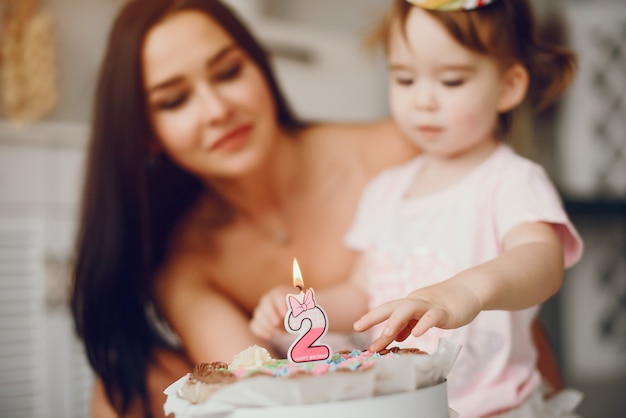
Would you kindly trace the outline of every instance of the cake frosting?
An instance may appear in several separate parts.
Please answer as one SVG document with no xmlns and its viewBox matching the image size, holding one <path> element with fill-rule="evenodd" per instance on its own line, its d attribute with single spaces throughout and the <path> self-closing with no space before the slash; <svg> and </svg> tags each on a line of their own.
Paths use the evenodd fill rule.
<svg viewBox="0 0 626 418">
<path fill-rule="evenodd" d="M 418 349 L 402 349 L 395 347 L 374 353 L 367 350 L 354 349 L 341 351 L 333 354 L 330 358 L 324 361 L 300 363 L 293 363 L 285 359 L 273 359 L 267 350 L 258 346 L 253 346 L 243 352 L 235 356 L 228 368 L 237 378 L 243 378 L 255 375 L 267 375 L 277 377 L 288 377 L 308 375 L 322 375 L 328 373 L 340 371 L 363 371 L 372 367 L 377 360 L 385 356 L 399 356 L 405 354 L 428 354 Z M 242 354 L 245 358 L 250 356 L 256 360 L 252 362 L 241 359 Z"/>
<path fill-rule="evenodd" d="M 343 414 L 355 407 L 371 408 L 382 407 L 381 401 L 401 404 L 408 408 L 432 408 L 433 414 L 423 416 L 434 417 L 449 417 L 446 390 L 446 378 L 460 350 L 460 345 L 442 339 L 436 352 L 427 353 L 418 349 L 402 349 L 396 347 L 379 352 L 356 349 L 336 352 L 326 360 L 314 362 L 294 363 L 284 359 L 274 359 L 264 347 L 252 346 L 234 356 L 229 364 L 222 362 L 198 364 L 192 371 L 169 386 L 165 391 L 167 398 L 164 407 L 166 414 L 173 413 L 176 418 L 269 417 L 290 416 L 294 410 L 303 418 L 303 413 L 319 416 L 314 412 L 323 407 L 325 412 Z M 394 416 L 405 418 L 401 413 Z"/>
<path fill-rule="evenodd" d="M 386 357 L 396 357 L 404 355 L 428 354 L 424 351 L 414 348 L 402 348 L 394 347 L 378 352 L 356 349 L 337 352 L 325 361 L 298 363 L 293 363 L 285 359 L 274 359 L 266 349 L 257 345 L 254 345 L 235 355 L 230 364 L 222 362 L 203 363 L 196 366 L 179 392 L 181 397 L 193 403 L 201 403 L 206 401 L 212 394 L 235 381 L 256 376 L 270 376 L 280 378 L 288 378 L 312 376 L 319 376 L 335 372 L 356 372 L 368 370 L 380 359 Z"/>
<path fill-rule="evenodd" d="M 250 370 L 261 368 L 265 365 L 268 364 L 274 360 L 271 356 L 267 349 L 264 348 L 257 345 L 253 345 L 237 354 L 233 357 L 231 363 L 226 367 L 231 370 L 242 369 L 252 369 Z"/>
<path fill-rule="evenodd" d="M 236 379 L 235 375 L 228 370 L 229 365 L 223 362 L 216 362 L 212 363 L 204 363 L 197 365 L 189 375 L 184 385 L 181 389 L 181 395 L 190 402 L 196 404 L 204 402 L 213 394 L 228 384 L 233 383 Z"/>
</svg>

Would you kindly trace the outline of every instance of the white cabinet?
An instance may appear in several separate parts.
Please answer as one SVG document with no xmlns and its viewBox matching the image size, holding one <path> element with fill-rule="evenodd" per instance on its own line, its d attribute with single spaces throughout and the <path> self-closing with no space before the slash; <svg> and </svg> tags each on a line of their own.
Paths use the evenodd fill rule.
<svg viewBox="0 0 626 418">
<path fill-rule="evenodd" d="M 82 346 L 75 336 L 67 302 L 68 269 L 71 258 L 78 211 L 79 192 L 82 185 L 82 168 L 87 129 L 83 126 L 54 124 L 16 127 L 0 123 L 0 416 L 9 418 L 84 417 L 88 415 L 88 398 L 92 377 L 84 356 Z"/>
</svg>

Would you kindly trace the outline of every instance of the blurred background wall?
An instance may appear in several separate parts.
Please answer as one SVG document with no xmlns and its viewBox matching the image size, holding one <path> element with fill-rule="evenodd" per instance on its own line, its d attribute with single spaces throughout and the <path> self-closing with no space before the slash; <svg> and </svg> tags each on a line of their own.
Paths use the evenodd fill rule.
<svg viewBox="0 0 626 418">
<path fill-rule="evenodd" d="M 57 97 L 51 110 L 35 121 L 15 123 L 5 107 L 0 110 L 0 417 L 86 417 L 88 388 L 92 378 L 73 333 L 66 306 L 67 267 L 71 259 L 82 174 L 82 166 L 97 72 L 112 19 L 122 0 L 0 0 L 1 6 L 32 1 L 36 11 L 51 17 L 53 40 L 41 52 L 46 59 L 36 70 L 44 77 L 53 73 Z M 562 291 L 545 305 L 542 313 L 568 384 L 587 393 L 579 412 L 586 417 L 626 417 L 626 179 L 626 0 L 534 0 L 544 35 L 575 48 L 580 60 L 579 73 L 572 90 L 562 101 L 537 119 L 525 113 L 517 134 L 527 138 L 523 151 L 546 167 L 557 183 L 570 213 L 587 244 L 584 259 L 568 272 Z M 364 37 L 390 0 L 230 0 L 273 54 L 279 78 L 299 114 L 308 119 L 363 120 L 387 116 L 386 77 L 383 56 L 363 50 Z M 5 84 L 0 86 L 2 96 L 9 87 Z"/>
</svg>

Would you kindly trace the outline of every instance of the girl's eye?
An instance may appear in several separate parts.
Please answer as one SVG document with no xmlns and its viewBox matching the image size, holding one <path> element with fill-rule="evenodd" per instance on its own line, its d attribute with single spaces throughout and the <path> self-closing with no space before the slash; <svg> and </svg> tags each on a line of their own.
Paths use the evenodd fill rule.
<svg viewBox="0 0 626 418">
<path fill-rule="evenodd" d="M 458 87 L 464 84 L 465 80 L 463 79 L 450 79 L 448 80 L 443 80 L 442 83 L 444 86 L 449 87 Z"/>
<path fill-rule="evenodd" d="M 223 70 L 216 73 L 214 77 L 217 81 L 229 81 L 234 79 L 238 77 L 242 70 L 243 64 L 241 63 L 237 63 L 227 67 Z"/>
<path fill-rule="evenodd" d="M 400 77 L 396 76 L 395 78 L 394 76 L 394 82 L 399 85 L 404 86 L 410 86 L 414 83 L 414 79 L 410 77 Z"/>
</svg>

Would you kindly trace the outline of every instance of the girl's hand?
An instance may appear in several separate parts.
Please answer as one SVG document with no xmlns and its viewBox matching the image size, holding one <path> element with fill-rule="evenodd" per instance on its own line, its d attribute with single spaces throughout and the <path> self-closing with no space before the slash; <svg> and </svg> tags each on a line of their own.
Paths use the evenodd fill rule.
<svg viewBox="0 0 626 418">
<path fill-rule="evenodd" d="M 257 337 L 268 341 L 285 332 L 284 325 L 284 318 L 287 312 L 286 295 L 293 292 L 293 287 L 285 285 L 273 288 L 262 297 L 254 311 L 250 324 L 250 328 L 253 334 Z"/>
<path fill-rule="evenodd" d="M 474 319 L 481 310 L 482 304 L 476 294 L 470 289 L 463 285 L 463 275 L 472 273 L 468 271 L 443 282 L 414 291 L 405 298 L 387 302 L 375 308 L 360 318 L 354 325 L 354 329 L 359 332 L 364 331 L 377 324 L 387 321 L 385 328 L 369 347 L 370 351 L 379 351 L 385 348 L 393 341 L 403 341 L 410 335 L 418 337 L 433 327 L 452 329 L 466 325 Z"/>
</svg>

